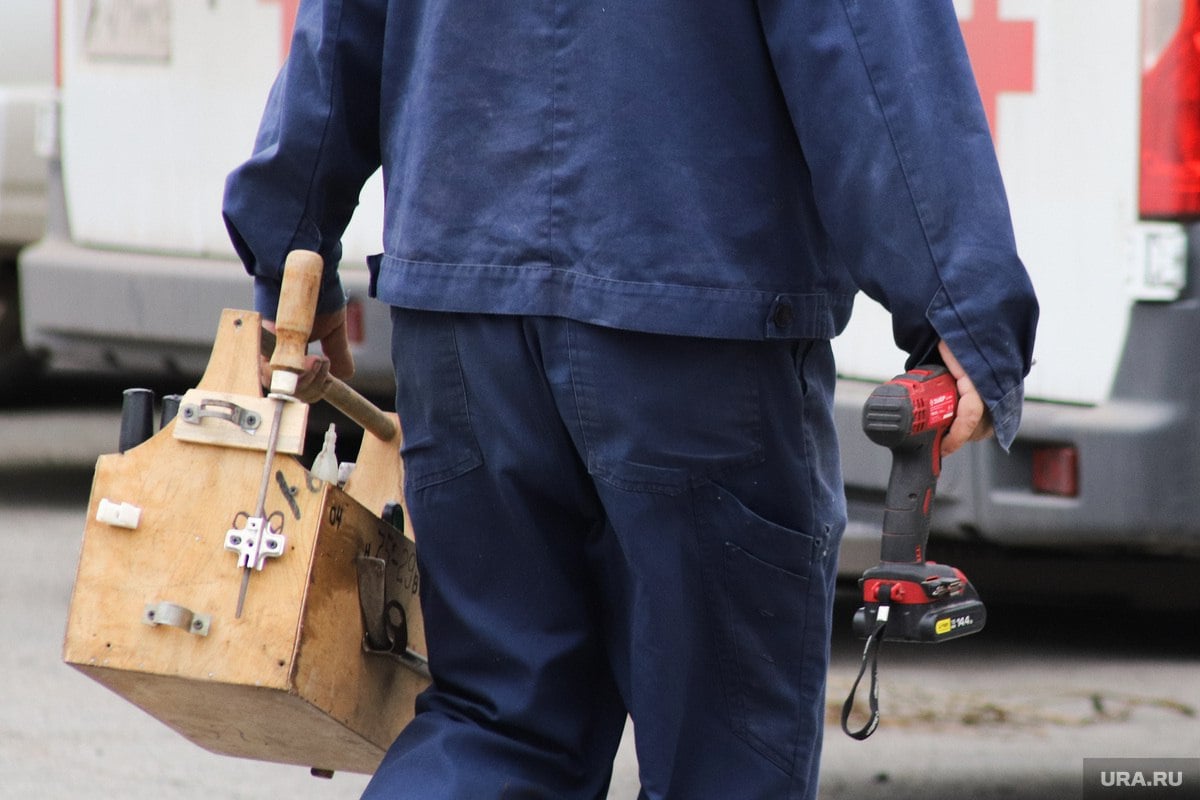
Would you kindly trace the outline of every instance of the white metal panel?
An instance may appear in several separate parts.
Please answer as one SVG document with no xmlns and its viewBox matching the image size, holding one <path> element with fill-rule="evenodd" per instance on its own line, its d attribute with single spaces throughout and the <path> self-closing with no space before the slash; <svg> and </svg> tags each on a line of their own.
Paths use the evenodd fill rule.
<svg viewBox="0 0 1200 800">
<path fill-rule="evenodd" d="M 52 93 L 49 86 L 12 89 L 0 85 L 0 247 L 20 246 L 36 240 L 42 234 L 46 211 L 46 161 L 37 154 L 36 133 L 38 112 L 50 101 Z"/>
<path fill-rule="evenodd" d="M 49 0 L 1 0 L 0 5 L 0 85 L 11 87 L 26 86 L 46 87 L 53 81 L 53 18 L 54 4 Z"/>
<path fill-rule="evenodd" d="M 7 248 L 23 245 L 41 236 L 45 214 L 46 163 L 37 150 L 37 122 L 39 113 L 50 104 L 53 94 L 53 4 L 42 0 L 5 0 L 0 6 L 0 246 Z"/>
<path fill-rule="evenodd" d="M 1042 309 L 1035 354 L 1037 362 L 1026 386 L 1028 397 L 1086 403 L 1098 402 L 1108 395 L 1127 331 L 1130 296 L 1131 249 L 1138 232 L 1136 194 L 1140 72 L 1139 57 L 1139 3 L 1122 0 L 1000 0 L 999 21 L 1031 20 L 1034 24 L 1033 92 L 1000 93 L 997 101 L 996 142 L 1014 219 L 1019 249 L 1033 279 Z M 842 374 L 882 381 L 899 371 L 905 357 L 892 345 L 889 317 L 865 297 L 860 299 L 849 331 L 835 344 Z M 956 2 L 962 20 L 974 14 L 976 2 Z"/>
<path fill-rule="evenodd" d="M 283 59 L 284 3 L 243 0 L 204 3 L 187 0 L 70 0 L 64 2 L 62 152 L 69 219 L 75 242 L 98 247 L 197 256 L 233 256 L 220 213 L 225 175 L 249 155 L 265 97 Z M 382 189 L 377 177 L 364 194 L 364 206 L 346 240 L 348 264 L 381 247 Z M 162 25 L 125 21 L 125 30 L 99 29 L 91 12 L 126 10 L 141 5 L 142 21 L 165 8 L 165 43 Z"/>
</svg>

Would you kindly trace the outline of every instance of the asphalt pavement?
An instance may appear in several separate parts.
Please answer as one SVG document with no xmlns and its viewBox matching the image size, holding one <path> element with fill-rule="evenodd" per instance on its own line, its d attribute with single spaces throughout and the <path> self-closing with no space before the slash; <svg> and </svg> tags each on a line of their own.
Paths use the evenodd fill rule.
<svg viewBox="0 0 1200 800">
<path fill-rule="evenodd" d="M 946 796 L 1024 800 L 1080 797 L 1083 759 L 1105 757 L 1200 758 L 1200 681 L 1196 680 L 1200 643 L 1184 615 L 1085 605 L 1044 608 L 1015 605 L 990 608 L 988 628 L 978 636 L 934 647 L 885 644 L 880 663 L 882 726 L 867 742 L 852 741 L 839 730 L 837 714 L 858 668 L 861 643 L 849 633 L 854 601 L 841 602 L 828 691 L 828 721 L 823 762 L 823 800 L 880 797 L 898 800 Z M 367 778 L 342 773 L 327 781 L 310 777 L 304 769 L 217 756 L 202 750 L 61 662 L 62 636 L 94 458 L 116 448 L 119 398 L 106 400 L 88 388 L 70 402 L 0 408 L 0 542 L 7 564 L 0 586 L 0 798 L 63 800 L 67 798 L 239 798 L 356 798 Z M 637 795 L 636 764 L 628 738 L 618 761 L 611 798 L 631 799 Z M 79 411 L 82 394 L 92 404 Z"/>
</svg>

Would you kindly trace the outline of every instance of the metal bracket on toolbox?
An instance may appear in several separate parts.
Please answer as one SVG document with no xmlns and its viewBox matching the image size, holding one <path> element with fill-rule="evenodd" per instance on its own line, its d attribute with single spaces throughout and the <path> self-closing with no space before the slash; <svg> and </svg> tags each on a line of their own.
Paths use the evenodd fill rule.
<svg viewBox="0 0 1200 800">
<path fill-rule="evenodd" d="M 150 626 L 167 625 L 201 636 L 207 636 L 211 626 L 211 614 L 196 614 L 189 609 L 180 605 L 166 601 L 161 601 L 156 604 L 146 604 L 141 621 Z"/>
<path fill-rule="evenodd" d="M 172 435 L 177 440 L 217 446 L 267 451 L 269 426 L 262 423 L 273 418 L 278 400 L 268 397 L 219 392 L 194 388 L 183 394 Z M 287 402 L 282 409 L 275 452 L 296 455 L 303 452 L 309 405 L 301 402 Z"/>
<path fill-rule="evenodd" d="M 403 605 L 395 599 L 387 599 L 386 563 L 383 559 L 361 555 L 356 560 L 360 606 L 364 628 L 363 649 L 367 654 L 387 656 L 426 678 L 430 677 L 427 657 L 407 647 L 408 639 L 407 616 Z"/>
<path fill-rule="evenodd" d="M 185 423 L 200 424 L 202 419 L 209 418 L 227 421 L 239 427 L 244 432 L 252 434 L 261 426 L 262 416 L 257 412 L 227 400 L 209 399 L 203 399 L 197 404 L 182 404 L 179 410 L 179 416 Z"/>
</svg>

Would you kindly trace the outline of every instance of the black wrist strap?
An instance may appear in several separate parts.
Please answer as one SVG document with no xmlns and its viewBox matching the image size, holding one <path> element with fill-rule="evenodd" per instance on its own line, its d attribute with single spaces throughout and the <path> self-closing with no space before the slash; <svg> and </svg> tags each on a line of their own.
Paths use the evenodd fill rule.
<svg viewBox="0 0 1200 800">
<path fill-rule="evenodd" d="M 842 730 L 849 736 L 860 741 L 865 740 L 875 731 L 879 723 L 877 667 L 878 669 L 878 652 L 883 640 L 883 633 L 888 618 L 887 605 L 881 605 L 878 609 L 875 627 L 867 638 L 859 671 L 848 696 L 842 707 L 841 720 Z M 868 697 L 870 717 L 862 728 L 852 731 L 848 725 L 858 687 L 867 670 L 870 666 L 870 684 Z"/>
</svg>

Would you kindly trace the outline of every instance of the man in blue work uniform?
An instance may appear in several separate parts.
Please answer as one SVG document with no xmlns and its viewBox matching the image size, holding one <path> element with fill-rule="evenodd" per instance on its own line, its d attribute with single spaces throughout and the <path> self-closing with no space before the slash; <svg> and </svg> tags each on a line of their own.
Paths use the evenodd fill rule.
<svg viewBox="0 0 1200 800">
<path fill-rule="evenodd" d="M 644 799 L 812 798 L 816 793 L 835 564 L 846 513 L 830 406 L 835 378 L 829 340 L 844 327 L 859 289 L 891 310 L 896 343 L 916 360 L 946 359 L 965 397 L 946 449 L 991 431 L 1006 448 L 1017 430 L 1037 318 L 1037 302 L 1016 251 L 995 156 L 951 3 L 880 0 L 599 0 L 551 3 L 520 0 L 315 0 L 301 3 L 289 58 L 271 94 L 252 157 L 229 178 L 224 212 L 236 249 L 256 279 L 258 310 L 273 314 L 285 254 L 296 247 L 319 251 L 327 263 L 316 332 L 335 375 L 350 373 L 339 279 L 340 239 L 365 179 L 382 164 L 386 191 L 383 254 L 370 262 L 373 295 L 392 306 L 398 410 L 405 428 L 406 495 L 417 538 L 433 685 L 366 790 L 368 798 L 604 798 L 627 712 L 633 720 Z"/>
</svg>

